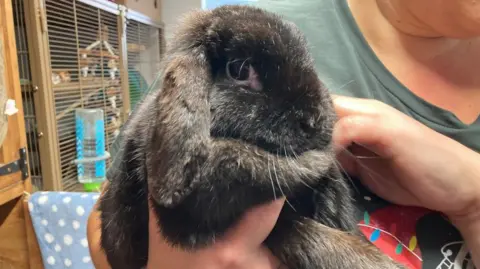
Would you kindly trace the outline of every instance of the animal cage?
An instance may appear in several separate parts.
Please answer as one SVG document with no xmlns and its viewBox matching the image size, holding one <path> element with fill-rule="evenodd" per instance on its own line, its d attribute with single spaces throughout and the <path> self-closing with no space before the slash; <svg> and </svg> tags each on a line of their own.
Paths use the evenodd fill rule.
<svg viewBox="0 0 480 269">
<path fill-rule="evenodd" d="M 158 69 L 159 69 L 160 55 L 162 49 L 159 41 L 163 36 L 160 28 L 149 25 L 133 20 L 127 20 L 127 25 L 126 29 L 128 46 L 127 53 L 128 59 L 129 93 L 130 103 L 132 107 L 136 105 L 139 100 L 154 80 Z"/>
<path fill-rule="evenodd" d="M 163 44 L 162 25 L 137 12 L 128 10 L 123 6 L 104 0 L 14 0 L 18 5 L 19 21 L 24 21 L 23 26 L 17 29 L 17 43 L 21 75 L 25 74 L 25 86 L 24 103 L 29 144 L 29 152 L 32 175 L 38 175 L 38 188 L 45 190 L 56 190 L 75 191 L 80 190 L 77 167 L 71 163 L 77 158 L 75 114 L 76 109 L 102 109 L 104 113 L 105 131 L 105 147 L 108 152 L 120 129 L 143 90 L 148 88 L 159 68 Z M 106 167 L 110 165 L 109 159 Z"/>
</svg>

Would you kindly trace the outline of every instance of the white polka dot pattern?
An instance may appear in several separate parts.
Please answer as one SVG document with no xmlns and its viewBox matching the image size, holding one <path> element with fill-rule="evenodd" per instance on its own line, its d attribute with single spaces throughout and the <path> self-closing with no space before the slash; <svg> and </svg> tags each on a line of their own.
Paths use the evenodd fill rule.
<svg viewBox="0 0 480 269">
<path fill-rule="evenodd" d="M 40 197 L 39 196 L 38 203 L 38 204 L 43 205 L 48 201 L 48 196 L 44 195 Z"/>
<path fill-rule="evenodd" d="M 72 198 L 68 196 L 63 199 L 63 203 L 67 204 L 70 203 L 71 199 Z"/>
<path fill-rule="evenodd" d="M 47 259 L 47 263 L 51 265 L 54 265 L 56 260 L 55 259 L 53 256 L 49 256 Z"/>
<path fill-rule="evenodd" d="M 65 245 L 69 246 L 73 243 L 73 239 L 72 236 L 71 236 L 67 234 L 67 235 L 64 236 L 63 239 Z"/>
<path fill-rule="evenodd" d="M 41 252 L 44 263 L 44 269 L 95 269 L 91 261 L 86 234 L 87 221 L 91 211 L 99 197 L 98 193 L 45 192 L 35 192 L 29 197 L 28 206 L 37 239 L 41 248 Z"/>
<path fill-rule="evenodd" d="M 78 216 L 83 216 L 85 212 L 84 208 L 82 206 L 78 206 L 76 209 L 76 214 L 77 212 Z"/>
<path fill-rule="evenodd" d="M 75 221 L 72 222 L 72 226 L 74 230 L 78 230 L 80 227 L 80 222 L 79 222 L 75 220 Z"/>
<path fill-rule="evenodd" d="M 54 238 L 52 234 L 48 233 L 47 232 L 44 236 L 44 237 L 47 242 L 48 243 L 52 243 L 54 240 Z"/>
<path fill-rule="evenodd" d="M 88 247 L 88 240 L 86 238 L 82 238 L 84 239 L 81 239 L 81 245 L 86 248 Z"/>
</svg>

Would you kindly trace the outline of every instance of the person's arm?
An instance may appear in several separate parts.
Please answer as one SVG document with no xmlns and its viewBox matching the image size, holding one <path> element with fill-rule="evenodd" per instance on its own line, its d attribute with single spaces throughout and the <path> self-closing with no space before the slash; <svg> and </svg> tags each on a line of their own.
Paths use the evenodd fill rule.
<svg viewBox="0 0 480 269">
<path fill-rule="evenodd" d="M 236 226 L 231 229 L 224 238 L 209 248 L 196 252 L 187 252 L 171 247 L 157 231 L 157 221 L 152 218 L 156 217 L 150 211 L 151 217 L 149 228 L 150 235 L 149 248 L 149 253 L 155 253 L 150 255 L 147 268 L 176 269 L 182 269 L 186 268 L 195 269 L 211 268 L 218 269 L 240 269 L 244 268 L 253 269 L 287 269 L 283 267 L 280 267 L 280 263 L 262 243 L 273 228 L 279 215 L 284 203 L 284 198 L 264 205 L 257 206 L 248 212 Z M 91 258 L 96 269 L 111 269 L 105 254 L 101 247 L 100 211 L 98 209 L 99 199 L 89 215 L 87 226 L 87 236 Z M 108 186 L 107 180 L 102 187 L 102 195 Z"/>
<path fill-rule="evenodd" d="M 87 237 L 91 259 L 93 264 L 96 269 L 111 269 L 104 252 L 101 247 L 100 243 L 101 237 L 101 226 L 100 212 L 98 209 L 100 199 L 98 199 L 90 213 L 87 223 Z M 102 186 L 102 190 L 101 195 L 103 195 L 104 191 L 108 185 L 108 181 L 105 181 Z"/>
<path fill-rule="evenodd" d="M 480 203 L 472 203 L 470 208 L 467 212 L 467 214 L 461 215 L 450 215 L 449 217 L 452 223 L 460 232 L 466 243 L 466 244 L 470 251 L 471 257 L 473 262 L 476 266 L 476 268 L 480 268 Z M 472 178 L 472 181 L 480 182 L 480 154 L 472 154 L 471 156 L 465 158 L 465 177 Z"/>
<path fill-rule="evenodd" d="M 339 119 L 335 127 L 334 136 L 335 145 L 339 153 L 338 158 L 344 169 L 356 176 L 371 190 L 380 197 L 396 204 L 411 206 L 418 206 L 444 213 L 458 229 L 470 250 L 475 266 L 480 269 L 480 154 L 452 139 L 440 134 L 389 106 L 373 100 L 335 96 L 334 101 Z M 369 154 L 369 158 L 358 158 L 354 155 L 365 156 Z"/>
<path fill-rule="evenodd" d="M 480 213 L 479 216 L 475 220 L 471 220 L 467 219 L 459 220 L 452 219 L 452 223 L 455 225 L 462 235 L 470 252 L 472 259 L 473 263 L 475 264 L 476 268 L 480 268 Z"/>
</svg>

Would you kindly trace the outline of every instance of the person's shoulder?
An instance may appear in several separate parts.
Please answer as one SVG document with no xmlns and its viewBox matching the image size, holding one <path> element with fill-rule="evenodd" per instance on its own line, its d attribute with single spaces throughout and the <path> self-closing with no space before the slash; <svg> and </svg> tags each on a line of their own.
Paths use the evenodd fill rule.
<svg viewBox="0 0 480 269">
<path fill-rule="evenodd" d="M 317 26 L 322 25 L 327 28 L 335 27 L 336 23 L 330 19 L 336 16 L 333 11 L 335 7 L 333 0 L 298 0 L 294 1 L 280 0 L 257 0 L 250 2 L 250 5 L 275 13 L 284 19 L 293 22 L 303 30 L 308 32 L 307 25 L 314 26 L 317 28 Z M 330 24 L 325 22 L 330 21 Z"/>
<path fill-rule="evenodd" d="M 304 34 L 308 43 L 308 46 L 315 62 L 315 66 L 320 79 L 328 89 L 337 94 L 350 95 L 360 97 L 364 95 L 363 90 L 358 88 L 364 84 L 358 84 L 358 78 L 365 77 L 366 70 L 362 69 L 359 57 L 354 45 L 352 45 L 356 40 L 356 35 L 351 29 L 354 23 L 349 14 L 349 10 L 345 0 L 298 0 L 294 1 L 282 0 L 256 0 L 252 5 L 277 14 L 283 18 L 295 24 Z M 356 89 L 356 92 L 352 92 L 351 89 Z"/>
<path fill-rule="evenodd" d="M 289 11 L 302 10 L 300 9 L 308 10 L 312 10 L 312 7 L 319 8 L 323 7 L 327 7 L 331 8 L 334 2 L 331 0 L 298 0 L 294 1 L 288 0 L 255 0 L 251 1 L 247 1 L 251 5 L 255 6 L 269 10 L 273 12 L 279 12 L 281 15 L 283 10 L 287 14 L 292 13 Z"/>
</svg>

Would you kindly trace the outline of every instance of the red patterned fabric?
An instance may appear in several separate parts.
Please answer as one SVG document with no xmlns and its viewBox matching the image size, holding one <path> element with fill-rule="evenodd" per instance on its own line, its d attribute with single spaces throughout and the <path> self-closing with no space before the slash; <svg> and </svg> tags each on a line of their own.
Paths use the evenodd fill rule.
<svg viewBox="0 0 480 269">
<path fill-rule="evenodd" d="M 397 261 L 412 269 L 422 269 L 422 258 L 420 249 L 417 243 L 416 230 L 416 224 L 419 219 L 431 211 L 421 208 L 397 206 L 392 205 L 375 211 L 372 213 L 365 212 L 363 220 L 359 224 L 361 230 L 371 242 L 392 258 Z"/>
</svg>

